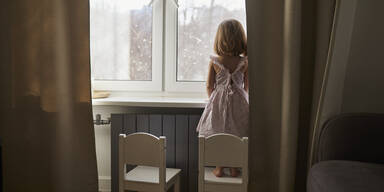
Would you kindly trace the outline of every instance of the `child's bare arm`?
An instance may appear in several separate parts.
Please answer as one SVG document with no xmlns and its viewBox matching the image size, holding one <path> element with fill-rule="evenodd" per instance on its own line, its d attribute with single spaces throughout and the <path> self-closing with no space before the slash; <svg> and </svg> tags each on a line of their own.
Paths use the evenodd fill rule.
<svg viewBox="0 0 384 192">
<path fill-rule="evenodd" d="M 206 85 L 208 97 L 210 97 L 214 89 L 215 81 L 215 77 L 216 73 L 214 69 L 213 64 L 214 63 L 210 62 L 209 66 L 207 82 Z"/>
</svg>

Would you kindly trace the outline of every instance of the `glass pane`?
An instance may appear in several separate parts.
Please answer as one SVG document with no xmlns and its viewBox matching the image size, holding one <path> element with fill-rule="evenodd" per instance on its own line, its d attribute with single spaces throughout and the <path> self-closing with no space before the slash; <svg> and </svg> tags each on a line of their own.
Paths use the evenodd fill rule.
<svg viewBox="0 0 384 192">
<path fill-rule="evenodd" d="M 150 5 L 150 0 L 90 0 L 90 11 L 91 53 L 92 75 L 94 79 L 101 80 L 152 80 L 152 8 Z"/>
<path fill-rule="evenodd" d="M 226 19 L 238 19 L 245 27 L 245 0 L 179 0 L 179 14 L 178 19 L 179 23 L 178 52 L 177 81 L 205 81 L 207 76 L 209 60 L 209 56 L 213 54 L 213 43 L 217 28 L 220 22 Z"/>
</svg>

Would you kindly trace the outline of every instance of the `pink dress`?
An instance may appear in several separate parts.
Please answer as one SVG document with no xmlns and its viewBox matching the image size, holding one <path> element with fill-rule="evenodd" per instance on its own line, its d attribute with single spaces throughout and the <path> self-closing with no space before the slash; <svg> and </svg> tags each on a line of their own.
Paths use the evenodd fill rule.
<svg viewBox="0 0 384 192">
<path fill-rule="evenodd" d="M 244 74 L 241 69 L 247 61 L 246 57 L 242 58 L 235 69 L 232 73 L 219 62 L 217 57 L 211 56 L 212 63 L 220 68 L 220 72 L 216 73 L 216 80 L 215 87 L 207 104 L 197 127 L 198 135 L 209 136 L 218 133 L 226 133 L 235 135 L 240 137 L 244 137 L 248 136 L 249 122 L 249 105 L 248 94 L 244 88 Z"/>
</svg>

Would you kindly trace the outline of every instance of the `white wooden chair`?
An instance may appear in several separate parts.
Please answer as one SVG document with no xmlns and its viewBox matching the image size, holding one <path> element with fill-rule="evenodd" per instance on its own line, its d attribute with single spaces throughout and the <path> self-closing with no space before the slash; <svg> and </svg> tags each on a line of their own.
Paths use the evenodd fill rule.
<svg viewBox="0 0 384 192">
<path fill-rule="evenodd" d="M 163 136 L 159 138 L 147 133 L 135 133 L 127 136 L 122 133 L 119 137 L 119 192 L 124 192 L 124 190 L 154 192 L 166 192 L 170 187 L 174 185 L 174 192 L 180 192 L 180 169 L 176 169 L 166 168 L 166 138 Z M 127 164 L 134 165 L 138 165 L 135 168 L 127 173 L 125 167 Z"/>
<path fill-rule="evenodd" d="M 248 184 L 248 137 L 241 138 L 236 136 L 227 134 L 216 134 L 206 138 L 203 136 L 199 136 L 199 177 L 198 181 L 199 185 L 198 192 L 204 192 L 208 191 L 213 192 L 246 192 Z M 241 176 L 235 178 L 233 177 L 216 177 L 212 172 L 214 168 L 208 168 L 206 166 L 236 167 L 241 168 L 242 172 Z"/>
</svg>

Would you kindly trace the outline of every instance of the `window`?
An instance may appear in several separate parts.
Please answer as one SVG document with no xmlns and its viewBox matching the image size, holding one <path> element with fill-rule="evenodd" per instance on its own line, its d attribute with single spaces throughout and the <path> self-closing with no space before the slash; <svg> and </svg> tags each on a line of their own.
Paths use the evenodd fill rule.
<svg viewBox="0 0 384 192">
<path fill-rule="evenodd" d="M 205 81 L 207 74 L 207 64 L 209 61 L 209 56 L 213 54 L 213 44 L 218 24 L 224 20 L 233 18 L 239 20 L 245 27 L 245 2 L 242 0 L 179 0 L 178 21 L 178 54 L 177 77 L 177 81 Z"/>
<path fill-rule="evenodd" d="M 90 0 L 91 42 L 91 54 L 92 74 L 95 89 L 103 90 L 124 91 L 188 92 L 205 92 L 205 82 L 209 60 L 209 55 L 213 54 L 213 42 L 218 24 L 225 19 L 233 18 L 237 19 L 245 25 L 245 0 L 126 0 Z"/>
<path fill-rule="evenodd" d="M 96 80 L 141 80 L 145 81 L 152 80 L 152 49 L 152 8 L 149 4 L 149 0 L 139 1 L 133 4 L 125 0 L 114 1 L 108 0 L 93 0 L 91 6 L 92 14 L 91 12 L 92 20 L 91 26 L 92 28 L 92 62 L 94 71 L 93 75 Z"/>
<path fill-rule="evenodd" d="M 94 79 L 94 88 L 98 90 L 131 91 L 161 91 L 162 79 L 162 32 L 163 30 L 162 9 L 163 4 L 159 1 L 153 2 L 149 0 L 90 0 L 90 27 L 92 78 Z"/>
</svg>

